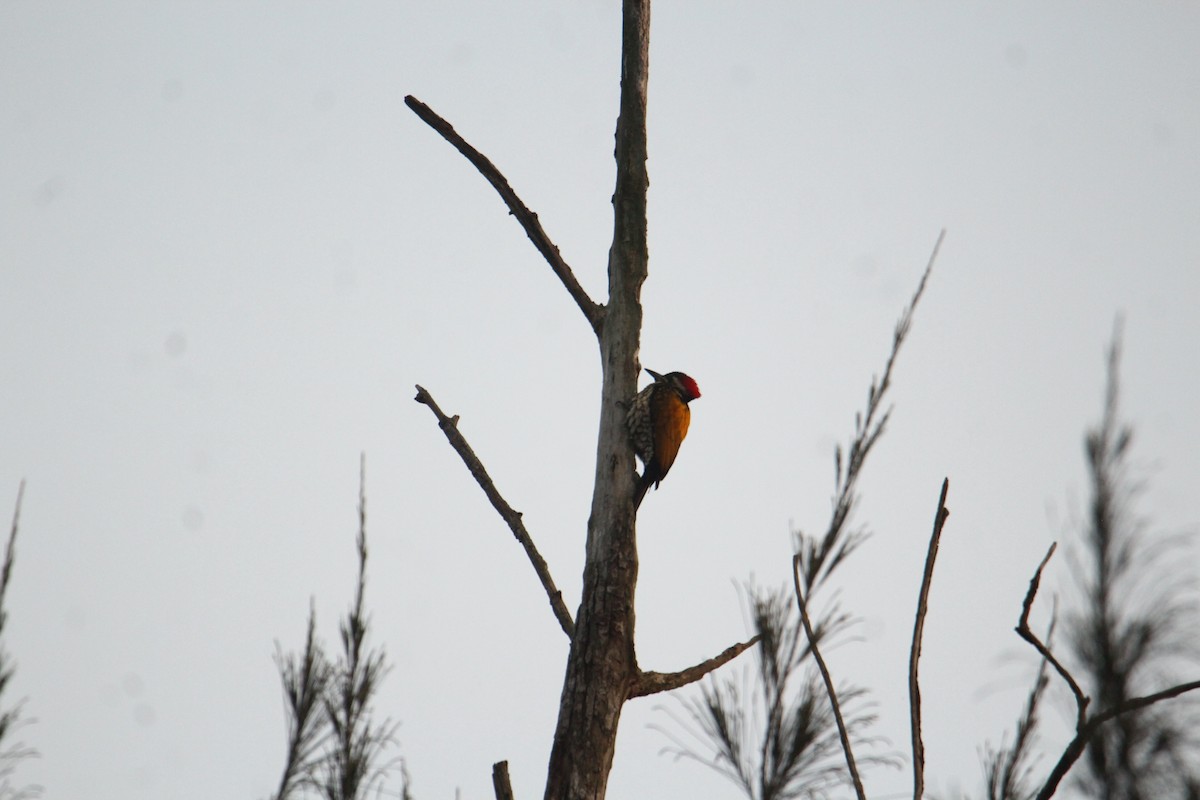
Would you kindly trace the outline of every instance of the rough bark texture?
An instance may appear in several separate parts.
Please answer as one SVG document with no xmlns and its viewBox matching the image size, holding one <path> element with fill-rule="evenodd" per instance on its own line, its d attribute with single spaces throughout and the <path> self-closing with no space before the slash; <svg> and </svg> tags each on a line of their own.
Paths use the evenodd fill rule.
<svg viewBox="0 0 1200 800">
<path fill-rule="evenodd" d="M 638 676 L 634 644 L 634 597 L 638 566 L 632 498 L 635 472 L 633 454 L 625 431 L 623 407 L 636 392 L 641 321 L 640 290 L 647 274 L 646 199 L 648 180 L 646 169 L 646 101 L 650 0 L 624 0 L 623 9 L 621 100 L 616 137 L 617 182 L 614 197 L 614 238 L 609 257 L 609 300 L 600 337 L 603 383 L 595 485 L 588 535 L 582 594 L 561 697 L 559 717 L 550 758 L 545 800 L 599 800 L 604 797 L 614 752 L 620 712 Z"/>
</svg>

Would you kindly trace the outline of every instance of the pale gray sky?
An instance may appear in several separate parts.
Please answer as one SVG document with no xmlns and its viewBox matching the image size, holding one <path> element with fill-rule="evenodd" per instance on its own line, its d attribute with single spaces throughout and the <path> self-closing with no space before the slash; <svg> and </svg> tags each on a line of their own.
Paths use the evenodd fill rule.
<svg viewBox="0 0 1200 800">
<path fill-rule="evenodd" d="M 593 337 L 572 302 L 475 170 L 401 104 L 407 92 L 432 105 L 501 168 L 599 299 L 611 224 L 619 14 L 615 3 L 37 3 L 0 3 L 0 511 L 29 479 L 7 636 L 40 758 L 19 772 L 55 798 L 264 798 L 278 781 L 285 733 L 272 642 L 299 647 L 311 595 L 328 643 L 353 591 L 358 454 L 366 450 L 374 633 L 395 663 L 379 705 L 395 718 L 418 798 L 491 798 L 490 763 L 507 758 L 520 796 L 540 795 L 567 646 L 524 556 L 412 393 L 418 381 L 452 414 L 534 535 L 574 610 L 593 472 L 599 373 Z M 933 593 L 923 668 L 930 785 L 943 792 L 977 785 L 977 748 L 1017 715 L 1033 659 L 1012 632 L 1027 581 L 1049 542 L 1067 531 L 1084 494 L 1081 433 L 1099 415 L 1105 346 L 1118 311 L 1126 316 L 1125 402 L 1149 485 L 1142 509 L 1169 530 L 1194 525 L 1200 458 L 1196 361 L 1200 336 L 1200 8 L 1185 3 L 658 4 L 653 11 L 650 108 L 651 254 L 642 360 L 650 368 L 689 371 L 704 390 L 679 462 L 641 512 L 638 641 L 642 667 L 670 671 L 707 657 L 747 634 L 735 582 L 783 583 L 789 573 L 789 523 L 816 532 L 827 520 L 834 443 L 844 440 L 940 228 L 949 235 L 896 377 L 894 421 L 865 477 L 862 520 L 876 535 L 843 570 L 843 602 L 865 618 L 862 639 L 828 654 L 838 675 L 874 688 L 886 736 L 907 749 L 905 670 L 913 607 L 939 483 L 950 476 L 952 511 Z M 661 757 L 659 697 L 626 706 L 609 796 L 733 799 L 737 791 L 702 767 Z M 910 784 L 907 770 L 871 774 L 872 797 L 900 797 Z"/>
</svg>

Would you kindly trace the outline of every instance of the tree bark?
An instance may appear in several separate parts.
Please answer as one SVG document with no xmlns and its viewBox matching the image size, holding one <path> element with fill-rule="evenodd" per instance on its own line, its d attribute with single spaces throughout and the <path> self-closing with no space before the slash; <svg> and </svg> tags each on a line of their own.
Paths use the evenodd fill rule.
<svg viewBox="0 0 1200 800">
<path fill-rule="evenodd" d="M 614 198 L 614 237 L 609 256 L 609 301 L 600 335 L 603 386 L 594 493 L 589 521 L 581 603 L 568 659 L 545 794 L 546 800 L 601 800 L 605 795 L 621 710 L 639 676 L 634 645 L 634 598 L 638 567 L 633 502 L 634 458 L 624 424 L 625 405 L 636 393 L 641 322 L 640 290 L 648 272 L 646 205 L 647 187 L 646 111 L 650 0 L 624 0 L 620 110 L 616 134 L 617 177 Z"/>
</svg>

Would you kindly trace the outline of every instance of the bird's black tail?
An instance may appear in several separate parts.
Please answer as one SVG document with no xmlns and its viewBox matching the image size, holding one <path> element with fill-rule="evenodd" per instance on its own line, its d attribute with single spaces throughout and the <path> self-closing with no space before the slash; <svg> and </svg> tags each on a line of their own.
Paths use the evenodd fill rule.
<svg viewBox="0 0 1200 800">
<path fill-rule="evenodd" d="M 643 474 L 639 479 L 638 484 L 635 490 L 634 501 L 635 512 L 639 507 L 645 495 L 654 481 L 648 474 Z"/>
</svg>

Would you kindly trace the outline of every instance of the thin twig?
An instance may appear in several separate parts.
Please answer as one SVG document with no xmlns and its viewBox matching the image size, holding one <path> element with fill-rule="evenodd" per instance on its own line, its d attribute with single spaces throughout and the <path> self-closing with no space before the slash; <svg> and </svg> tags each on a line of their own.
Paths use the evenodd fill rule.
<svg viewBox="0 0 1200 800">
<path fill-rule="evenodd" d="M 597 336 L 603 326 L 604 308 L 591 299 L 576 278 L 572 270 L 562 257 L 558 248 L 550 239 L 542 227 L 536 213 L 530 210 L 517 195 L 506 179 L 489 159 L 464 140 L 455 130 L 451 124 L 431 110 L 426 104 L 410 95 L 405 97 L 404 103 L 423 121 L 430 126 L 467 158 L 496 190 L 535 246 L 549 264 L 577 304 Z"/>
<path fill-rule="evenodd" d="M 671 673 L 644 671 L 638 673 L 628 696 L 634 698 L 672 690 L 691 684 L 732 660 L 745 651 L 759 642 L 762 637 L 760 633 L 749 640 L 731 646 L 716 656 L 686 669 Z"/>
<path fill-rule="evenodd" d="M 1032 579 L 1022 606 L 1022 613 L 1016 631 L 1021 637 L 1034 646 L 1041 656 L 1050 663 L 1069 686 L 1077 706 L 1077 730 L 1085 725 L 1087 707 L 1090 701 L 1068 670 L 1062 665 L 1049 649 L 1037 636 L 1029 626 L 1029 617 L 1044 569 L 1057 548 L 1057 543 L 1052 543 L 1047 553 L 1038 567 Z"/>
<path fill-rule="evenodd" d="M 427 390 L 417 384 L 416 401 L 428 406 L 435 415 L 441 428 L 451 445 L 459 455 L 496 510 L 508 525 L 514 536 L 523 547 L 548 596 L 551 607 L 562 628 L 569 638 L 574 636 L 574 622 L 551 575 L 547 564 L 538 551 L 523 523 L 521 513 L 513 509 L 500 494 L 483 465 L 457 427 L 459 416 L 449 417 L 444 414 Z"/>
<path fill-rule="evenodd" d="M 858 772 L 847 728 L 841 710 L 835 687 L 829 670 L 817 644 L 817 638 L 808 615 L 800 583 L 801 555 L 798 553 L 793 556 L 793 580 L 800 617 L 809 645 L 810 651 L 817 665 L 823 680 L 838 729 L 848 769 L 859 800 L 866 800 L 865 790 Z"/>
<path fill-rule="evenodd" d="M 928 549 L 920 592 L 910 653 L 909 678 L 912 747 L 913 753 L 914 800 L 922 800 L 924 793 L 924 749 L 921 726 L 921 700 L 918 673 L 918 666 L 922 646 L 923 632 L 928 606 L 928 600 L 936 558 L 943 529 L 950 512 L 946 506 L 948 491 L 948 477 L 943 482 Z"/>
<path fill-rule="evenodd" d="M 514 794 L 511 785 L 509 774 L 507 761 L 500 761 L 493 764 L 493 784 L 496 800 L 514 800 Z"/>
</svg>

